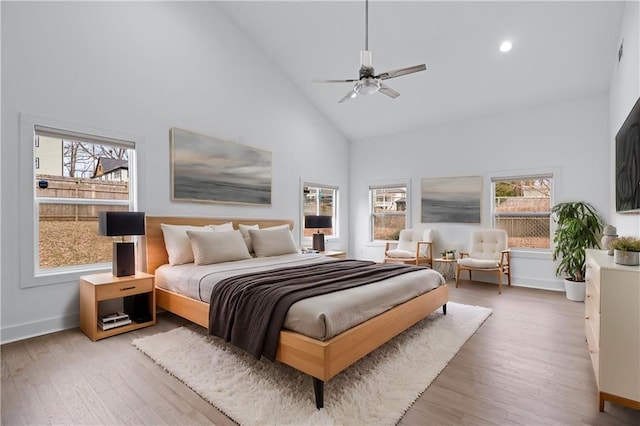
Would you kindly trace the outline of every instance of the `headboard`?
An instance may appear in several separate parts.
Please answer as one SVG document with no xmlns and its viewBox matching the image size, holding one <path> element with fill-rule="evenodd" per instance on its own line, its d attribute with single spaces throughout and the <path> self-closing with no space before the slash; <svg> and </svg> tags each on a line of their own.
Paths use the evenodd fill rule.
<svg viewBox="0 0 640 426">
<path fill-rule="evenodd" d="M 293 220 L 267 219 L 249 219 L 227 218 L 192 217 L 170 216 L 146 216 L 145 218 L 145 223 L 146 231 L 145 235 L 146 251 L 146 272 L 153 273 L 160 266 L 168 263 L 168 253 L 166 252 L 161 224 L 187 225 L 202 226 L 213 224 L 217 225 L 229 222 L 232 222 L 235 229 L 238 229 L 238 224 L 245 224 L 250 225 L 257 224 L 262 228 L 286 224 L 293 230 Z"/>
</svg>

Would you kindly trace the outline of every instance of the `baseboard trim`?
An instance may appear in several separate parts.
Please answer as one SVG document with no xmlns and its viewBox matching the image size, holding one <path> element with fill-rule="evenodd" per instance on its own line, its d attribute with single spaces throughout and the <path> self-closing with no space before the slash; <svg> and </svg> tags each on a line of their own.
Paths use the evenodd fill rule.
<svg viewBox="0 0 640 426">
<path fill-rule="evenodd" d="M 536 285 L 530 285 L 518 283 L 516 284 L 512 283 L 512 286 L 525 288 L 529 288 L 533 289 L 550 291 L 561 292 L 565 293 L 565 289 L 563 288 L 548 287 Z"/>
<path fill-rule="evenodd" d="M 555 291 L 565 291 L 563 281 L 556 279 L 541 279 L 522 276 L 512 275 L 511 280 L 513 286 Z M 498 283 L 497 275 L 474 270 L 472 274 L 473 280 L 476 281 L 492 283 L 497 285 Z M 468 279 L 468 272 L 464 271 L 461 275 L 462 279 Z M 503 287 L 507 286 L 507 281 L 506 276 L 503 276 Z"/>
<path fill-rule="evenodd" d="M 524 287 L 538 289 L 554 291 L 559 291 L 563 292 L 565 291 L 563 282 L 559 280 L 549 280 L 539 279 L 527 277 L 512 277 L 512 284 L 520 287 Z"/>
<path fill-rule="evenodd" d="M 79 314 L 74 314 L 27 323 L 0 328 L 0 344 L 4 344 L 39 336 L 69 329 L 79 327 Z"/>
</svg>

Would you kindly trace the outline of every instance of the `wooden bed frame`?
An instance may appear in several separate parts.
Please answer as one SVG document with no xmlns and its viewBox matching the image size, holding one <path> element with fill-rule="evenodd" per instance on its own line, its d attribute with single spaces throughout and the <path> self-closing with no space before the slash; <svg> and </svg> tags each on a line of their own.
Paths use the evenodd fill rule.
<svg viewBox="0 0 640 426">
<path fill-rule="evenodd" d="M 330 379 L 337 374 L 442 306 L 445 314 L 448 300 L 448 286 L 444 284 L 436 289 L 412 299 L 385 312 L 326 341 L 321 341 L 287 330 L 281 330 L 277 356 L 277 360 L 313 377 L 316 406 L 322 409 L 324 382 Z M 160 266 L 168 263 L 168 257 L 160 224 L 191 225 L 199 226 L 232 222 L 236 230 L 239 223 L 248 224 L 259 224 L 260 228 L 285 224 L 293 228 L 293 222 L 289 220 L 209 218 L 199 217 L 174 217 L 146 216 L 146 272 L 153 273 Z M 157 306 L 207 328 L 209 323 L 209 304 L 163 289 L 156 287 L 156 300 Z"/>
</svg>

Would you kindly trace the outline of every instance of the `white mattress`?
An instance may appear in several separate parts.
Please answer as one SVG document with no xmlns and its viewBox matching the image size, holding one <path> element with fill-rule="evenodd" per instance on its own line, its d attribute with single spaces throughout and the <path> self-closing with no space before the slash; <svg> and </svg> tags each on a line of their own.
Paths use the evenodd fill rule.
<svg viewBox="0 0 640 426">
<path fill-rule="evenodd" d="M 445 281 L 441 274 L 431 269 L 418 270 L 378 282 L 302 300 L 292 305 L 285 319 L 285 328 L 319 340 L 327 340 L 342 332 L 398 305 L 442 285 Z M 247 259 L 239 261 L 208 265 L 189 264 L 172 266 L 164 265 L 157 269 L 155 273 L 156 286 L 205 302 L 209 304 L 213 286 L 219 281 L 236 274 L 256 272 L 275 268 L 322 262 L 335 261 L 333 258 L 311 254 L 289 254 L 280 256 Z"/>
</svg>

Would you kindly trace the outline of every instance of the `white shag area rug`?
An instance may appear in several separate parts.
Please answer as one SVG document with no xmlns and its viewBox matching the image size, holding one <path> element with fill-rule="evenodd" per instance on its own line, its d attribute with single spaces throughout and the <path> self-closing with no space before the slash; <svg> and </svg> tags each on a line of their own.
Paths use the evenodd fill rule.
<svg viewBox="0 0 640 426">
<path fill-rule="evenodd" d="M 446 366 L 464 344 L 491 314 L 491 309 L 448 302 L 446 316 L 440 309 L 325 383 L 323 410 L 316 409 L 311 377 L 282 364 L 256 359 L 217 338 L 207 335 L 203 328 L 196 326 L 182 327 L 166 332 L 134 340 L 132 344 L 177 378 L 236 422 L 243 425 L 303 425 L 364 424 L 371 425 L 396 424 L 405 412 Z"/>
</svg>

